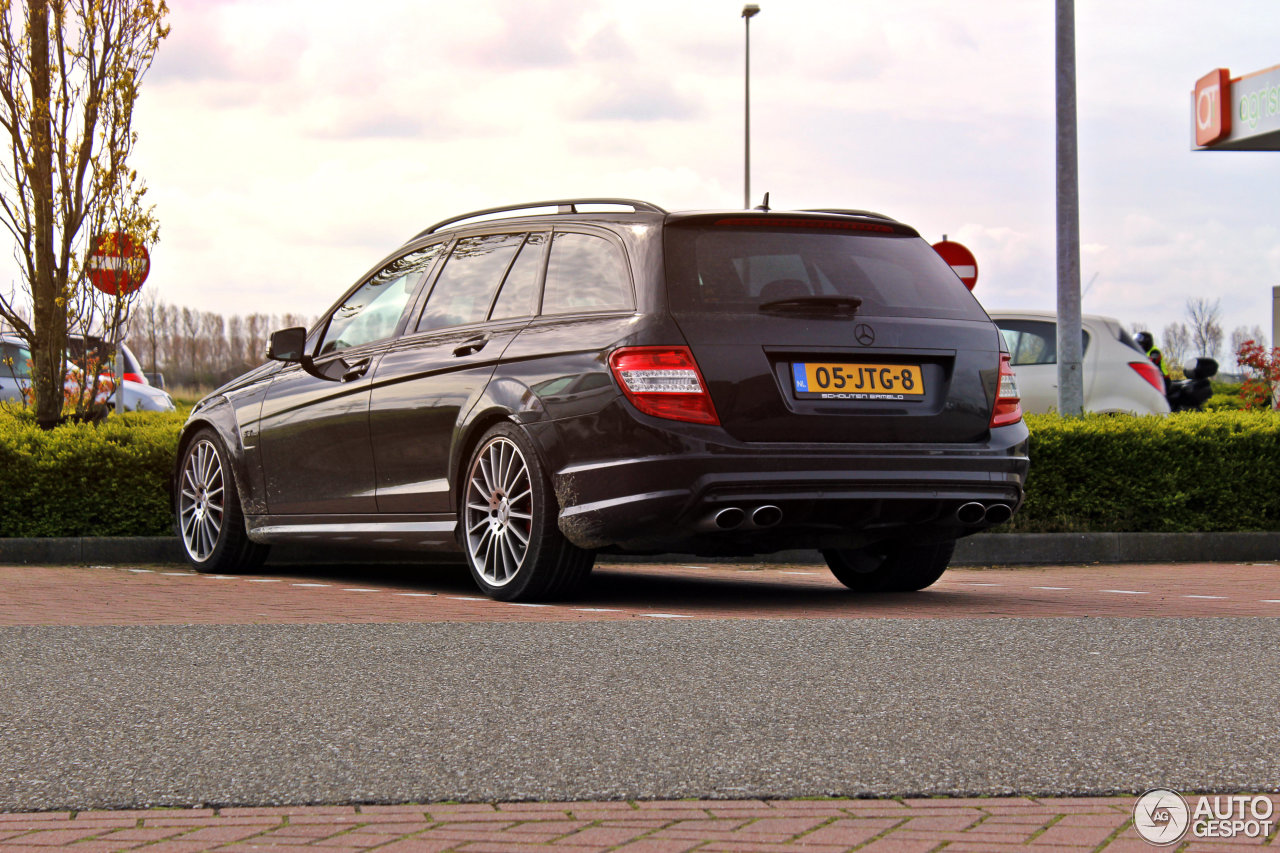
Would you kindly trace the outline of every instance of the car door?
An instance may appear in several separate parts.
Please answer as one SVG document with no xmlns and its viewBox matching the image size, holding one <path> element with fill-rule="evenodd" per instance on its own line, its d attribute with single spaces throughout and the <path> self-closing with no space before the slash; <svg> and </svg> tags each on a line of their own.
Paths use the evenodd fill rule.
<svg viewBox="0 0 1280 853">
<path fill-rule="evenodd" d="M 459 239 L 432 284 L 419 318 L 377 365 L 373 380 L 370 424 L 376 473 L 377 509 L 383 513 L 441 514 L 455 512 L 450 496 L 449 469 L 452 448 L 461 421 L 482 394 L 507 346 L 535 313 L 548 240 L 547 232 L 479 234 Z"/>
<path fill-rule="evenodd" d="M 273 516 L 376 513 L 374 467 L 368 420 L 371 381 L 378 363 L 404 324 L 409 306 L 431 266 L 442 252 L 443 244 L 437 243 L 398 257 L 358 285 L 328 313 L 311 338 L 315 375 L 292 363 L 275 375 L 263 400 L 260 434 L 267 509 Z"/>
</svg>

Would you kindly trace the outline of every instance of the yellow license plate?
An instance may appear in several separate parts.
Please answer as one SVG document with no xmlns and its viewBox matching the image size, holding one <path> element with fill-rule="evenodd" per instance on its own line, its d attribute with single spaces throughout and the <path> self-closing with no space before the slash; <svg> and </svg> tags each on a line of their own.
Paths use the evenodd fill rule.
<svg viewBox="0 0 1280 853">
<path fill-rule="evenodd" d="M 917 365 L 826 363 L 793 363 L 794 388 L 797 394 L 832 399 L 896 399 L 904 397 L 922 397 L 925 393 L 925 385 L 921 368 Z"/>
</svg>

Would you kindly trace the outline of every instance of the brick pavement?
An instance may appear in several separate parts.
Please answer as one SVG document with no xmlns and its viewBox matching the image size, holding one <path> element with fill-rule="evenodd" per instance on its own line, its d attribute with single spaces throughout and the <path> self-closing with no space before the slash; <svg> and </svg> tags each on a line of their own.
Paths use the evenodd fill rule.
<svg viewBox="0 0 1280 853">
<path fill-rule="evenodd" d="M 562 853 L 681 853 L 694 850 L 709 853 L 840 853 L 853 850 L 862 853 L 1000 853 L 1004 851 L 1142 853 L 1159 849 L 1141 840 L 1131 823 L 1134 796 L 1040 799 L 1032 798 L 749 801 L 705 801 L 457 804 L 171 809 L 0 814 L 0 852 L 71 850 L 80 853 L 132 850 L 159 853 L 222 851 L 229 853 L 297 853 L 303 848 L 335 853 L 375 850 L 398 853 L 558 851 Z M 1266 837 L 1214 841 L 1189 839 L 1166 849 L 1186 853 L 1227 853 L 1275 846 L 1275 831 Z"/>
<path fill-rule="evenodd" d="M 176 567 L 95 567 L 0 566 L 4 595 L 0 602 L 0 625 L 231 624 L 333 622 L 565 621 L 646 619 L 943 618 L 1088 616 L 1095 617 L 1280 616 L 1280 567 L 1274 563 L 1228 564 L 1111 565 L 950 570 L 937 585 L 919 594 L 868 596 L 849 593 L 822 567 L 813 565 L 751 566 L 632 565 L 603 563 L 576 600 L 545 605 L 511 604 L 490 601 L 477 593 L 464 569 L 453 567 L 342 566 L 275 569 L 253 576 L 198 575 Z"/>
</svg>

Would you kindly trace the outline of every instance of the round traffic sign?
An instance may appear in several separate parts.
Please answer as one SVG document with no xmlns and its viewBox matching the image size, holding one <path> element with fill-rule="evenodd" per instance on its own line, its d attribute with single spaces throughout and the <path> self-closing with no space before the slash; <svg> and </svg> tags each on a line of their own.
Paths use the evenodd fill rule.
<svg viewBox="0 0 1280 853">
<path fill-rule="evenodd" d="M 86 260 L 87 275 L 95 288 L 109 295 L 127 295 L 140 288 L 149 274 L 149 254 L 145 246 L 136 242 L 124 232 L 112 232 L 96 237 L 95 247 Z"/>
<path fill-rule="evenodd" d="M 952 241 L 944 240 L 933 245 L 934 249 L 953 270 L 969 290 L 973 290 L 978 276 L 978 269 L 976 259 L 971 251 L 963 245 Z"/>
</svg>

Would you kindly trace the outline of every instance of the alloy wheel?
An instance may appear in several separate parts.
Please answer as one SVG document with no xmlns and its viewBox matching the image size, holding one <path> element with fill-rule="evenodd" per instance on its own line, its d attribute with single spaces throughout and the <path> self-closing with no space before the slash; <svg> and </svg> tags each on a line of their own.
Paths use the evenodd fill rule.
<svg viewBox="0 0 1280 853">
<path fill-rule="evenodd" d="M 486 583 L 494 587 L 502 587 L 514 578 L 528 554 L 533 522 L 533 497 L 528 466 L 519 448 L 508 438 L 496 437 L 486 444 L 476 456 L 468 475 L 464 517 L 467 545 L 472 564 Z"/>
<path fill-rule="evenodd" d="M 186 550 L 194 561 L 203 562 L 209 559 L 219 542 L 225 515 L 225 478 L 222 462 L 216 447 L 208 439 L 200 439 L 188 452 L 181 476 L 179 503 L 180 528 Z"/>
</svg>

